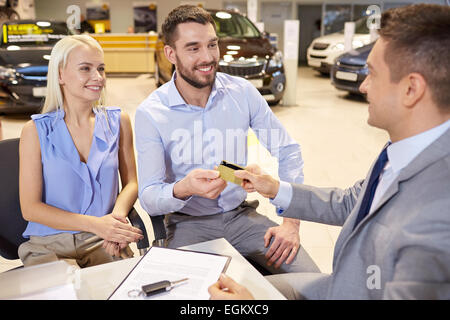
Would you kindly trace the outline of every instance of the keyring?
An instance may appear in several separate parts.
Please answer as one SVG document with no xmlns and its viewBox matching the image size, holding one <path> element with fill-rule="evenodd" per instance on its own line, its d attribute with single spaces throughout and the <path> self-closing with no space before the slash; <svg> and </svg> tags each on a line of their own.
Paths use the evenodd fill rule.
<svg viewBox="0 0 450 320">
<path fill-rule="evenodd" d="M 137 298 L 143 294 L 143 291 L 135 289 L 131 289 L 133 290 L 128 291 L 128 297 L 133 298 Z"/>
</svg>

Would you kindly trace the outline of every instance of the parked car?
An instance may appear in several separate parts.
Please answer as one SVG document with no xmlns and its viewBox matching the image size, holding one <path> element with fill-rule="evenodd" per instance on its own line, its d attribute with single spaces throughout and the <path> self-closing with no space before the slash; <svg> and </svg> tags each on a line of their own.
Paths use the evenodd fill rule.
<svg viewBox="0 0 450 320">
<path fill-rule="evenodd" d="M 207 10 L 212 16 L 216 24 L 216 28 L 219 41 L 220 58 L 218 71 L 241 77 L 251 81 L 267 101 L 272 104 L 276 104 L 281 100 L 284 93 L 286 80 L 284 70 L 282 53 L 271 45 L 265 33 L 261 33 L 253 23 L 243 15 L 235 11 L 221 10 Z M 174 67 L 166 58 L 163 50 L 164 44 L 160 36 L 156 46 L 156 52 L 155 56 L 156 62 L 155 78 L 158 86 L 170 80 L 174 71 Z"/>
<path fill-rule="evenodd" d="M 67 27 L 65 22 L 56 22 L 36 20 L 22 20 L 18 21 L 9 21 L 4 23 L 2 27 L 2 34 L 0 48 L 0 112 L 8 113 L 31 112 L 35 112 L 39 111 L 46 93 L 48 63 L 53 45 L 61 38 L 71 33 Z"/>
<path fill-rule="evenodd" d="M 345 52 L 344 37 L 344 30 L 340 30 L 342 31 L 319 37 L 313 40 L 307 50 L 307 61 L 309 66 L 323 74 L 329 74 L 336 58 Z M 370 43 L 371 39 L 370 32 L 367 26 L 367 18 L 363 18 L 355 21 L 355 32 L 352 43 L 353 50 Z"/>
<path fill-rule="evenodd" d="M 338 89 L 347 91 L 351 93 L 363 95 L 359 90 L 360 85 L 365 79 L 368 73 L 368 68 L 366 63 L 368 56 L 374 45 L 375 42 L 346 53 L 337 58 L 331 70 L 331 80 L 333 85 Z"/>
</svg>

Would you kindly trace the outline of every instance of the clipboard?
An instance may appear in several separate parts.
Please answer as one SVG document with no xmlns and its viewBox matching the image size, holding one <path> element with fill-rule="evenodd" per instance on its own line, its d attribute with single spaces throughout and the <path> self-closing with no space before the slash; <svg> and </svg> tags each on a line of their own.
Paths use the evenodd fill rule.
<svg viewBox="0 0 450 320">
<path fill-rule="evenodd" d="M 107 299 L 110 300 L 209 300 L 208 287 L 218 280 L 220 274 L 226 271 L 231 260 L 230 256 L 183 249 L 173 249 L 157 247 L 151 247 L 141 258 L 138 262 Z M 131 296 L 129 292 L 140 290 L 143 285 L 164 280 L 175 281 L 184 278 L 190 278 L 185 284 L 180 285 L 169 291 L 149 297 L 145 297 L 142 295 L 135 295 Z"/>
</svg>

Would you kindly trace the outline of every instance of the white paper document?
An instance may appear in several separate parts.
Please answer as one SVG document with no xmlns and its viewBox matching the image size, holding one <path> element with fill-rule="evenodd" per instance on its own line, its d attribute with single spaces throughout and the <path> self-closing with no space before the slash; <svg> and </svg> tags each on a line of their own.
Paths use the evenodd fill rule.
<svg viewBox="0 0 450 320">
<path fill-rule="evenodd" d="M 108 299 L 115 300 L 142 299 L 167 300 L 205 300 L 209 299 L 208 287 L 217 281 L 221 273 L 225 271 L 231 258 L 227 256 L 191 251 L 156 247 L 152 247 L 141 259 L 136 266 Z M 161 281 L 167 280 L 173 282 L 184 278 L 188 278 L 188 280 L 174 287 L 172 290 L 146 297 L 142 294 L 136 296 L 136 293 L 140 291 L 142 286 Z"/>
</svg>

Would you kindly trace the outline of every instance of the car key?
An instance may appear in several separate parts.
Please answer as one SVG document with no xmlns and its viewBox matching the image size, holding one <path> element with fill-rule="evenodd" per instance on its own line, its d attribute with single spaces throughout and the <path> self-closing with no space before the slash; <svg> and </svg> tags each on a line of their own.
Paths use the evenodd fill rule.
<svg viewBox="0 0 450 320">
<path fill-rule="evenodd" d="M 148 297 L 149 296 L 164 292 L 169 291 L 173 288 L 179 284 L 188 280 L 188 278 L 184 278 L 184 279 L 179 280 L 171 282 L 171 281 L 166 280 L 142 286 L 142 291 L 144 295 Z"/>
</svg>

